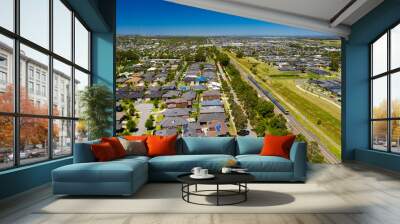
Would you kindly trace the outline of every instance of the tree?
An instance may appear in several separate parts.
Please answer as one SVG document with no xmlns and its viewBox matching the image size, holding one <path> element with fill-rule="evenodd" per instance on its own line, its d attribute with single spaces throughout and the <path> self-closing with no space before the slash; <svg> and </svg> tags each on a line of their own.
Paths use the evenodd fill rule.
<svg viewBox="0 0 400 224">
<path fill-rule="evenodd" d="M 260 115 L 261 116 L 265 118 L 266 117 L 270 117 L 274 116 L 274 105 L 270 102 L 265 101 L 260 99 L 257 106 L 257 110 Z"/>
<path fill-rule="evenodd" d="M 24 149 L 26 145 L 33 145 L 34 148 L 38 143 L 43 145 L 48 143 L 48 119 L 42 118 L 22 117 L 20 120 L 20 148 Z M 10 148 L 12 151 L 13 145 L 13 118 L 10 116 L 0 116 L 0 148 Z M 20 107 L 23 112 L 27 114 L 47 114 L 48 108 L 46 103 L 38 105 L 35 105 L 30 99 L 24 87 L 20 87 Z M 12 85 L 8 85 L 4 93 L 0 94 L 0 105 L 1 111 L 6 112 L 12 112 L 14 104 L 14 96 L 13 98 L 14 89 Z M 57 138 L 59 134 L 59 129 L 55 124 L 53 127 L 53 138 Z M 59 113 L 56 107 L 53 113 L 58 114 Z"/>
<path fill-rule="evenodd" d="M 89 133 L 89 139 L 95 139 L 106 136 L 109 136 L 110 134 L 109 130 L 112 125 L 112 121 L 111 118 L 113 113 L 112 109 L 114 106 L 114 101 L 112 95 L 112 93 L 109 88 L 103 85 L 92 85 L 94 86 L 86 87 L 80 94 L 80 105 L 83 110 L 82 114 L 82 118 L 87 124 L 88 129 Z"/>
<path fill-rule="evenodd" d="M 149 130 L 153 130 L 155 128 L 154 125 L 154 121 L 151 116 L 146 120 L 145 125 L 146 129 Z"/>
<path fill-rule="evenodd" d="M 239 58 L 243 58 L 244 54 L 242 51 L 239 51 L 236 56 Z"/>
<path fill-rule="evenodd" d="M 340 60 L 341 55 L 340 57 L 340 52 L 337 52 L 333 51 L 335 52 L 330 52 L 329 54 L 330 60 L 330 64 L 329 66 L 331 71 L 338 71 L 339 69 L 339 65 L 341 58 Z"/>
<path fill-rule="evenodd" d="M 136 130 L 137 126 L 136 122 L 132 119 L 129 119 L 126 124 L 126 129 L 130 132 L 134 132 Z"/>
<path fill-rule="evenodd" d="M 217 55 L 217 61 L 219 61 L 222 66 L 228 66 L 230 62 L 229 56 L 228 55 L 224 53 L 218 52 Z"/>
<path fill-rule="evenodd" d="M 154 109 L 155 108 L 159 108 L 160 101 L 157 99 L 156 98 L 153 102 Z"/>
</svg>

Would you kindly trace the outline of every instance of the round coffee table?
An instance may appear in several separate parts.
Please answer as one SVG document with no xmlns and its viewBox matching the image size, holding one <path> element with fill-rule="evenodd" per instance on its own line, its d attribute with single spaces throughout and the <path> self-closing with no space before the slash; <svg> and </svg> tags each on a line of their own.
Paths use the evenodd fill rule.
<svg viewBox="0 0 400 224">
<path fill-rule="evenodd" d="M 232 205 L 244 202 L 247 200 L 247 194 L 249 190 L 246 184 L 255 180 L 254 176 L 250 174 L 236 173 L 223 174 L 221 173 L 213 174 L 215 177 L 211 179 L 194 179 L 190 177 L 191 173 L 188 174 L 185 174 L 177 176 L 177 180 L 182 183 L 182 199 L 189 203 L 201 205 L 215 205 L 219 206 L 228 205 Z M 216 197 L 216 204 L 206 204 L 194 202 L 190 200 L 191 196 Z M 231 197 L 234 196 L 240 196 L 239 200 L 229 203 L 221 203 L 221 197 Z M 215 185 L 217 189 L 213 190 L 198 190 L 197 185 Z M 220 189 L 220 185 L 234 185 L 238 186 L 237 190 L 228 190 Z M 193 191 L 190 190 L 190 186 L 195 186 L 195 190 Z M 214 192 L 216 194 L 205 194 L 210 192 Z"/>
</svg>

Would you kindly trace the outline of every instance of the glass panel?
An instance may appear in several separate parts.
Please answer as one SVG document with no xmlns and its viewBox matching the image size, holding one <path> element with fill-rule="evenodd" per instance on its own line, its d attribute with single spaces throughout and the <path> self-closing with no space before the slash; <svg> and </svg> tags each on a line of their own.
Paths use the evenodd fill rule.
<svg viewBox="0 0 400 224">
<path fill-rule="evenodd" d="M 70 60 L 71 60 L 72 36 L 72 12 L 59 0 L 54 0 L 53 3 L 53 51 L 58 54 Z"/>
<path fill-rule="evenodd" d="M 372 101 L 373 109 L 373 118 L 387 118 L 387 77 L 385 76 L 380 78 L 372 80 L 373 94 L 372 92 L 373 97 Z"/>
<path fill-rule="evenodd" d="M 400 117 L 400 88 L 399 90 L 400 82 L 400 72 L 396 73 L 391 75 L 391 90 L 390 88 L 391 94 L 391 116 L 394 117 Z"/>
<path fill-rule="evenodd" d="M 84 120 L 78 120 L 80 121 L 75 121 L 75 143 L 79 142 L 83 142 L 88 140 L 88 131 L 86 123 Z"/>
<path fill-rule="evenodd" d="M 86 29 L 76 17 L 75 20 L 75 63 L 86 69 L 89 69 L 89 33 Z"/>
<path fill-rule="evenodd" d="M 1 0 L 0 3 L 0 26 L 7 29 L 11 31 L 14 31 L 14 21 L 13 23 L 14 17 L 14 1 L 12 0 Z"/>
<path fill-rule="evenodd" d="M 30 114 L 34 114 L 47 115 L 48 113 L 49 100 L 48 87 L 48 66 L 49 58 L 48 56 L 21 44 L 20 81 L 20 107 L 21 113 Z"/>
<path fill-rule="evenodd" d="M 53 97 L 53 115 L 65 117 L 72 117 L 72 74 L 71 76 L 72 70 L 71 66 L 69 66 L 59 61 L 54 59 L 53 62 L 53 93 L 52 91 Z"/>
<path fill-rule="evenodd" d="M 400 153 L 400 120 L 395 120 L 391 121 L 391 151 L 393 152 Z"/>
<path fill-rule="evenodd" d="M 80 95 L 83 90 L 88 86 L 89 86 L 89 75 L 80 71 L 81 70 L 75 69 L 75 117 L 79 117 L 81 113 L 80 100 Z"/>
<path fill-rule="evenodd" d="M 13 61 L 13 40 L 2 35 L 0 35 L 0 112 L 13 112 L 14 102 L 14 84 Z"/>
<path fill-rule="evenodd" d="M 72 153 L 72 121 L 70 120 L 53 120 L 53 131 L 52 135 L 53 141 L 53 156 L 55 157 L 59 157 L 69 155 L 73 154 Z"/>
<path fill-rule="evenodd" d="M 372 133 L 373 149 L 385 151 L 387 151 L 387 121 L 373 121 L 372 124 Z"/>
<path fill-rule="evenodd" d="M 373 65 L 372 63 L 373 71 L 373 76 L 380 74 L 387 71 L 387 34 L 383 35 L 383 36 L 373 43 L 372 48 L 373 52 L 372 53 L 372 57 Z"/>
<path fill-rule="evenodd" d="M 13 118 L 9 116 L 0 116 L 0 166 L 0 170 L 3 169 L 7 168 L 12 167 L 14 162 L 13 145 Z"/>
<path fill-rule="evenodd" d="M 48 48 L 49 44 L 49 0 L 34 0 L 36 1 L 28 0 L 20 0 L 20 32 L 22 36 L 31 41 L 43 47 Z"/>
<path fill-rule="evenodd" d="M 399 68 L 400 66 L 400 24 L 391 30 L 391 69 Z"/>
<path fill-rule="evenodd" d="M 20 163 L 23 164 L 34 163 L 40 161 L 45 160 L 49 158 L 48 147 L 48 119 L 41 118 L 22 117 L 20 120 Z"/>
</svg>

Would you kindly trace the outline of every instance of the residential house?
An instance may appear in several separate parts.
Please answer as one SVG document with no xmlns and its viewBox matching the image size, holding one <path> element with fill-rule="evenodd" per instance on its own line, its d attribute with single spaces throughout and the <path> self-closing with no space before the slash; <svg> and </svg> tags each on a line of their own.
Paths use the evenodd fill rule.
<svg viewBox="0 0 400 224">
<path fill-rule="evenodd" d="M 181 97 L 182 98 L 188 101 L 191 101 L 195 99 L 196 97 L 196 93 L 193 91 L 190 91 L 183 93 Z"/>
<path fill-rule="evenodd" d="M 202 97 L 203 101 L 210 100 L 219 100 L 221 96 L 221 93 L 219 91 L 215 90 L 208 90 L 210 91 L 205 91 L 202 95 Z"/>
<path fill-rule="evenodd" d="M 222 106 L 223 104 L 221 100 L 208 100 L 204 101 L 201 101 L 201 105 L 202 107 L 213 106 Z"/>
<path fill-rule="evenodd" d="M 176 98 L 174 99 L 169 99 L 165 100 L 165 102 L 168 108 L 184 108 L 191 107 L 191 101 L 186 100 L 188 99 L 180 98 Z"/>
<path fill-rule="evenodd" d="M 163 113 L 164 116 L 167 117 L 176 117 L 189 118 L 189 115 L 191 111 L 191 109 L 185 108 L 173 108 L 171 109 L 166 109 Z"/>
<path fill-rule="evenodd" d="M 205 106 L 200 108 L 200 114 L 204 114 L 219 113 L 225 113 L 225 111 L 223 107 L 221 106 Z"/>
<path fill-rule="evenodd" d="M 226 122 L 226 117 L 224 113 L 208 113 L 206 114 L 200 114 L 198 120 L 198 121 L 200 124 L 201 125 L 207 125 L 209 122 L 217 120 L 216 121 Z"/>
<path fill-rule="evenodd" d="M 162 99 L 167 100 L 165 99 L 170 99 L 179 97 L 180 93 L 179 91 L 172 90 L 170 91 L 169 91 L 163 95 L 162 94 Z"/>
<path fill-rule="evenodd" d="M 163 128 L 174 128 L 183 127 L 184 125 L 188 125 L 188 121 L 185 119 L 181 117 L 166 117 L 160 122 L 160 126 Z"/>
</svg>

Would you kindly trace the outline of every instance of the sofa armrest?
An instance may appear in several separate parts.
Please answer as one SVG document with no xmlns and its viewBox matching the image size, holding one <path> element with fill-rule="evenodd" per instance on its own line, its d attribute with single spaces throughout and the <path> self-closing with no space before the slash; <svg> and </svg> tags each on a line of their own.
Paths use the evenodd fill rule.
<svg viewBox="0 0 400 224">
<path fill-rule="evenodd" d="M 307 144 L 304 142 L 294 142 L 291 148 L 290 155 L 290 159 L 293 163 L 294 169 L 293 174 L 294 172 L 294 180 L 297 181 L 304 181 L 306 180 L 307 160 L 306 162 L 307 152 Z"/>
<path fill-rule="evenodd" d="M 95 140 L 93 141 L 84 142 L 80 143 L 76 143 L 74 144 L 73 163 L 80 163 L 95 162 L 96 160 L 91 150 L 91 145 L 94 144 L 100 143 L 100 141 L 99 140 Z"/>
</svg>

